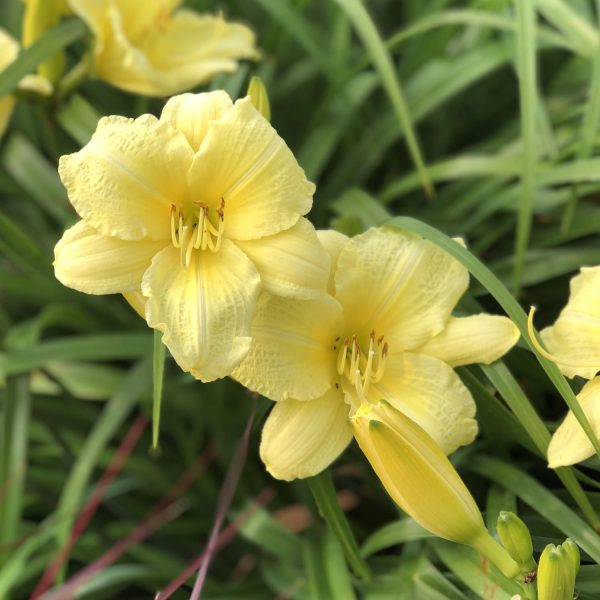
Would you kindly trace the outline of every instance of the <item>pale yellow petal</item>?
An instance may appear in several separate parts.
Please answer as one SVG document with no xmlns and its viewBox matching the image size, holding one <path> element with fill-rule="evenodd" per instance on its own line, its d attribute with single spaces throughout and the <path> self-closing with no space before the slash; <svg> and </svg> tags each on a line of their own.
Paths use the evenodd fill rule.
<svg viewBox="0 0 600 600">
<path fill-rule="evenodd" d="M 415 235 L 390 228 L 373 228 L 347 242 L 339 256 L 335 279 L 336 297 L 343 306 L 347 322 L 347 331 L 359 333 L 374 330 L 377 336 L 385 335 L 391 351 L 411 350 L 419 347 L 429 339 L 442 331 L 455 305 L 468 286 L 468 271 L 457 261 L 433 244 Z"/>
<path fill-rule="evenodd" d="M 330 389 L 337 374 L 337 353 L 333 348 L 342 326 L 341 307 L 332 297 L 325 295 L 315 300 L 289 300 L 263 293 L 260 297 L 252 327 L 252 342 L 250 350 L 245 359 L 231 375 L 245 386 L 273 400 L 285 400 L 289 398 L 305 401 L 319 397 Z"/>
<path fill-rule="evenodd" d="M 257 58 L 258 54 L 255 47 L 255 34 L 247 27 L 240 24 L 227 22 L 221 16 L 200 15 L 184 9 L 174 13 L 171 19 L 165 21 L 162 28 L 154 28 L 139 42 L 139 46 L 156 72 L 165 94 L 173 94 L 193 88 L 214 78 L 219 73 L 236 71 L 238 60 L 246 58 Z"/>
<path fill-rule="evenodd" d="M 27 75 L 19 82 L 18 89 L 28 91 L 34 92 L 40 95 L 48 96 L 53 93 L 54 88 L 51 82 L 45 77 L 37 75 Z"/>
<path fill-rule="evenodd" d="M 451 367 L 436 358 L 407 352 L 403 354 L 391 354 L 388 358 L 382 380 L 378 383 L 373 384 L 369 393 L 369 399 L 374 402 L 380 399 L 384 399 L 423 428 L 448 455 L 460 446 L 471 443 L 477 435 L 478 427 L 475 418 L 476 406 L 471 394 Z"/>
<path fill-rule="evenodd" d="M 519 330 L 510 319 L 502 316 L 482 314 L 458 318 L 450 317 L 443 331 L 415 351 L 419 353 L 435 357 L 454 367 L 475 363 L 489 364 L 500 358 L 514 346 L 519 338 Z"/>
<path fill-rule="evenodd" d="M 54 265 L 56 278 L 67 286 L 89 294 L 104 294 L 121 293 L 140 289 L 143 274 L 150 265 L 154 256 L 165 247 L 165 242 L 148 240 L 128 241 L 101 235 L 84 221 L 80 221 L 65 232 L 55 248 L 55 258 Z"/>
<path fill-rule="evenodd" d="M 287 400 L 276 404 L 266 421 L 263 429 L 260 450 L 261 457 L 271 475 L 277 479 L 290 480 L 309 477 L 317 474 L 330 465 L 343 451 L 352 440 L 352 431 L 348 421 L 348 408 L 338 390 L 333 389 L 322 396 L 313 400 L 304 402 L 293 400 Z"/>
<path fill-rule="evenodd" d="M 576 464 L 594 455 L 595 451 L 592 444 L 572 412 L 570 410 L 562 423 L 553 435 L 547 453 L 549 467 L 554 468 Z M 595 377 L 585 385 L 577 396 L 578 401 L 588 419 L 597 438 L 600 438 L 600 377 Z"/>
<path fill-rule="evenodd" d="M 113 3 L 109 0 L 66 0 L 71 10 L 84 21 L 96 36 L 101 34 L 106 25 L 105 22 L 107 7 Z"/>
<path fill-rule="evenodd" d="M 237 241 L 236 244 L 248 255 L 259 271 L 264 289 L 274 295 L 291 298 L 304 299 L 316 298 L 324 293 L 329 273 L 329 262 L 328 257 L 320 243 L 313 227 L 306 219 L 300 218 L 296 225 L 275 235 L 248 241 Z"/>
<path fill-rule="evenodd" d="M 224 240 L 219 252 L 196 251 L 188 268 L 184 269 L 181 265 L 180 250 L 170 246 L 157 255 L 143 278 L 142 291 L 147 298 L 146 314 L 148 325 L 163 332 L 163 341 L 181 368 L 203 381 L 209 381 L 229 375 L 245 356 L 250 346 L 250 326 L 260 285 L 260 278 L 252 262 L 230 240 Z"/>
<path fill-rule="evenodd" d="M 114 86 L 132 93 L 154 96 L 165 95 L 164 87 L 149 61 L 144 51 L 137 47 L 124 28 L 122 15 L 114 3 L 110 2 L 104 7 L 94 39 L 94 75 Z"/>
<path fill-rule="evenodd" d="M 181 4 L 183 0 L 112 0 L 121 17 L 123 29 L 127 32 L 128 37 L 134 41 L 149 30 L 158 29 L 165 23 L 174 9 Z"/>
<path fill-rule="evenodd" d="M 344 246 L 349 239 L 346 235 L 334 230 L 317 230 L 317 234 L 322 245 L 330 258 L 330 273 L 327 288 L 328 293 L 335 295 L 335 273 L 337 268 L 338 258 Z"/>
<path fill-rule="evenodd" d="M 139 316 L 145 319 L 145 308 L 147 299 L 143 296 L 142 292 L 138 290 L 139 291 L 124 292 L 123 296 L 128 303 L 135 311 Z"/>
<path fill-rule="evenodd" d="M 19 43 L 4 29 L 0 27 L 0 70 L 3 70 L 15 60 L 19 52 Z"/>
<path fill-rule="evenodd" d="M 580 274 L 571 280 L 569 301 L 560 314 L 554 325 L 542 331 L 541 336 L 549 352 L 557 358 L 557 364 L 563 374 L 569 377 L 580 376 L 589 379 L 593 378 L 600 370 L 600 267 L 583 267 Z"/>
<path fill-rule="evenodd" d="M 275 234 L 292 226 L 311 208 L 314 185 L 308 181 L 288 147 L 262 115 L 253 107 L 249 98 L 240 99 L 220 120 L 211 121 L 208 131 L 195 158 L 190 174 L 190 187 L 201 194 L 199 200 L 210 204 L 221 198 L 225 200 L 225 235 L 235 240 L 248 240 Z"/>
<path fill-rule="evenodd" d="M 151 115 L 145 115 L 135 120 L 115 116 L 102 118 L 95 133 L 89 143 L 77 153 L 61 157 L 59 165 L 59 173 L 69 195 L 69 199 L 77 211 L 88 223 L 102 234 L 132 240 L 148 237 L 155 239 L 170 239 L 170 208 L 173 203 L 180 205 L 186 198 L 188 193 L 185 181 L 185 176 L 193 155 L 190 147 L 182 134 L 172 128 L 169 123 L 161 122 Z"/>
<path fill-rule="evenodd" d="M 208 130 L 210 122 L 223 116 L 234 105 L 225 91 L 218 90 L 213 92 L 194 94 L 181 94 L 170 99 L 163 108 L 161 115 L 161 120 L 170 122 L 173 126 L 184 134 L 194 152 L 197 152 Z"/>
</svg>

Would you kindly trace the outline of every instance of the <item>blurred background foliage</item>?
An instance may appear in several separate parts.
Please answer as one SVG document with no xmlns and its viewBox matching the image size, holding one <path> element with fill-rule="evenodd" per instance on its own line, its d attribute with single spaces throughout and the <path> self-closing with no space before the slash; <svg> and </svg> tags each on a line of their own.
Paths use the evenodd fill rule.
<svg viewBox="0 0 600 600">
<path fill-rule="evenodd" d="M 516 589 L 469 549 L 432 538 L 396 509 L 354 445 L 331 469 L 332 478 L 371 576 L 361 580 L 348 569 L 338 541 L 320 519 L 307 483 L 272 481 L 258 458 L 260 428 L 270 404 L 226 380 L 203 386 L 166 360 L 159 451 L 150 451 L 153 334 L 120 297 L 89 297 L 64 287 L 53 278 L 52 247 L 75 218 L 55 168 L 60 155 L 76 151 L 89 140 L 100 115 L 159 113 L 164 101 L 125 94 L 99 81 L 89 81 L 61 101 L 21 96 L 0 150 L 0 598 L 28 598 L 62 550 L 64 565 L 56 569 L 56 586 L 77 576 L 76 597 L 62 589 L 47 598 L 152 598 L 202 553 L 228 491 L 235 491 L 223 525 L 228 530 L 209 568 L 203 598 L 269 598 L 465 600 L 475 598 L 508 600 Z M 229 19 L 243 21 L 255 30 L 264 59 L 214 81 L 210 89 L 225 88 L 233 98 L 243 96 L 251 74 L 260 75 L 270 94 L 273 123 L 317 187 L 311 218 L 317 227 L 333 226 L 351 235 L 398 215 L 415 217 L 451 236 L 463 236 L 471 252 L 516 293 L 522 305 L 539 304 L 538 326 L 553 321 L 568 296 L 568 279 L 580 266 L 600 263 L 600 159 L 597 155 L 600 108 L 600 3 L 589 0 L 404 0 L 335 1 L 301 0 L 190 0 L 184 3 L 200 12 L 222 10 Z M 521 344 L 501 364 L 459 370 L 478 403 L 481 436 L 452 457 L 493 528 L 499 510 L 516 510 L 532 530 L 536 551 L 569 535 L 581 546 L 583 565 L 577 584 L 581 600 L 600 599 L 600 541 L 594 531 L 600 506 L 597 458 L 578 469 L 564 469 L 562 481 L 547 468 L 541 449 L 567 407 L 533 356 Z M 487 287 L 475 281 L 460 310 L 500 312 Z M 0 25 L 20 37 L 21 0 L 0 2 Z M 251 426 L 244 468 L 236 487 L 229 468 L 242 462 L 246 424 Z M 66 50 L 73 65 L 89 41 L 84 31 Z M 189 598 L 195 577 L 191 577 L 170 597 Z"/>
</svg>

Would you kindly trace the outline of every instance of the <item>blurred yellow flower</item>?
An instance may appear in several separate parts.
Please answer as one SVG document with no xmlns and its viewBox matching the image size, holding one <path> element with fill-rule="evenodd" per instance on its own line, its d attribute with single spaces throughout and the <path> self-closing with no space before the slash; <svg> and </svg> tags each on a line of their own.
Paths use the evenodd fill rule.
<svg viewBox="0 0 600 600">
<path fill-rule="evenodd" d="M 390 497 L 408 514 L 424 528 L 440 537 L 471 546 L 486 556 L 508 577 L 515 577 L 520 571 L 519 566 L 509 555 L 490 535 L 485 526 L 481 513 L 466 486 L 444 453 L 428 434 L 413 421 L 384 401 L 362 404 L 351 419 L 351 426 L 357 442 L 381 481 Z"/>
<path fill-rule="evenodd" d="M 19 52 L 19 45 L 17 41 L 4 30 L 0 28 L 0 72 L 10 65 L 16 58 Z M 17 89 L 32 91 L 39 94 L 48 95 L 52 93 L 53 88 L 51 84 L 47 79 L 34 75 L 28 75 L 21 80 Z M 0 138 L 5 132 L 16 100 L 13 94 L 8 94 L 0 98 Z"/>
<path fill-rule="evenodd" d="M 310 210 L 314 189 L 283 140 L 246 98 L 233 103 L 224 91 L 201 94 L 186 94 L 174 97 L 166 105 L 159 120 L 148 114 L 135 120 L 114 116 L 102 118 L 91 141 L 79 152 L 60 158 L 59 171 L 72 203 L 82 220 L 65 232 L 55 249 L 55 274 L 67 286 L 92 294 L 125 293 L 138 311 L 144 310 L 148 324 L 164 333 L 163 340 L 182 369 L 205 381 L 225 376 L 242 360 L 250 345 L 250 324 L 260 289 L 291 298 L 314 298 L 324 293 L 330 267 L 313 227 L 301 216 Z M 137 293 L 141 290 L 146 301 L 144 307 Z"/>
<path fill-rule="evenodd" d="M 22 43 L 25 48 L 30 46 L 49 29 L 54 26 L 60 21 L 61 17 L 71 13 L 66 0 L 24 0 L 25 6 L 22 30 Z M 64 51 L 60 51 L 38 66 L 38 73 L 42 76 L 55 83 L 64 72 L 65 58 Z"/>
<path fill-rule="evenodd" d="M 175 94 L 209 81 L 218 73 L 235 71 L 238 59 L 258 57 L 253 32 L 244 25 L 226 22 L 221 16 L 199 15 L 183 8 L 173 13 L 182 0 L 156 0 L 142 3 L 137 0 L 68 0 L 69 5 L 76 14 L 87 23 L 94 35 L 94 59 L 95 75 L 117 87 L 130 92 L 154 96 L 163 96 Z"/>
<path fill-rule="evenodd" d="M 590 380 L 582 389 L 577 398 L 596 435 L 600 436 L 600 380 L 597 375 L 600 370 L 600 267 L 583 267 L 578 275 L 571 280 L 569 300 L 554 324 L 541 332 L 541 337 L 548 351 L 540 347 L 535 338 L 532 326 L 534 309 L 530 314 L 530 336 L 540 353 L 555 362 L 564 375 L 571 378 L 579 376 Z M 548 465 L 553 468 L 574 464 L 595 455 L 594 447 L 570 410 L 563 422 L 553 435 L 548 450 Z"/>
<path fill-rule="evenodd" d="M 459 319 L 450 314 L 468 285 L 468 271 L 437 246 L 413 235 L 389 228 L 373 228 L 351 240 L 333 231 L 317 232 L 331 258 L 332 268 L 328 286 L 329 294 L 314 300 L 293 302 L 267 294 L 261 296 L 252 329 L 252 346 L 246 358 L 232 375 L 248 387 L 277 402 L 265 424 L 260 453 L 269 471 L 277 478 L 290 480 L 315 475 L 329 465 L 349 443 L 353 433 L 347 418 L 366 402 L 374 403 L 383 398 L 423 428 L 447 454 L 472 441 L 477 433 L 474 399 L 451 367 L 477 362 L 489 363 L 500 357 L 518 341 L 518 331 L 508 318 L 483 314 Z"/>
</svg>

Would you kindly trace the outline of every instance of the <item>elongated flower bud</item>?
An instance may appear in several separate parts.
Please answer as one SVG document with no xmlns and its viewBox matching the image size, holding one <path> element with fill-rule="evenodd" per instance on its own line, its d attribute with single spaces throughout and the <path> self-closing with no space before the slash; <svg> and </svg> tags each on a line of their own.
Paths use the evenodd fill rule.
<svg viewBox="0 0 600 600">
<path fill-rule="evenodd" d="M 509 554 L 519 565 L 522 572 L 529 572 L 535 570 L 535 563 L 533 559 L 533 548 L 531 535 L 526 525 L 518 516 L 511 512 L 507 511 L 501 511 L 498 518 L 496 528 L 502 544 Z"/>
<path fill-rule="evenodd" d="M 576 571 L 574 565 L 575 552 L 569 544 L 567 547 L 548 544 L 544 550 L 540 558 L 537 578 L 538 584 L 538 600 L 573 600 Z"/>
<path fill-rule="evenodd" d="M 391 498 L 420 525 L 440 537 L 471 546 L 486 556 L 508 577 L 515 577 L 520 571 L 519 566 L 508 554 L 488 533 L 477 505 L 460 477 L 444 453 L 427 433 L 415 423 L 384 401 L 375 404 L 363 404 L 351 419 L 352 428 L 359 445 L 374 469 Z"/>
<path fill-rule="evenodd" d="M 250 98 L 253 105 L 268 121 L 270 121 L 271 115 L 270 104 L 267 92 L 264 84 L 260 78 L 256 76 L 252 76 L 248 87 L 247 94 Z"/>
<path fill-rule="evenodd" d="M 580 551 L 578 546 L 568 537 L 562 545 L 563 548 L 569 557 L 574 572 L 574 576 L 578 575 L 580 564 Z"/>
</svg>

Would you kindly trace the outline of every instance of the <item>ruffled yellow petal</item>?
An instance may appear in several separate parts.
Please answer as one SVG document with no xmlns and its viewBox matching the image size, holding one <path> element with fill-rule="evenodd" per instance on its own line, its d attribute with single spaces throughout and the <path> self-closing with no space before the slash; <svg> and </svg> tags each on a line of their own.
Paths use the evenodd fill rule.
<svg viewBox="0 0 600 600">
<path fill-rule="evenodd" d="M 476 407 L 471 394 L 451 367 L 436 358 L 418 354 L 406 353 L 402 354 L 392 354 L 388 357 L 382 381 L 372 384 L 368 398 L 373 402 L 383 399 L 414 421 L 430 435 L 446 454 L 450 454 L 460 446 L 471 443 L 477 435 L 478 427 L 475 418 Z"/>
<path fill-rule="evenodd" d="M 140 289 L 143 274 L 150 265 L 153 257 L 165 247 L 165 242 L 148 240 L 126 241 L 101 235 L 84 221 L 80 221 L 65 232 L 55 248 L 55 258 L 54 265 L 56 278 L 67 286 L 89 294 L 104 294 L 121 293 Z"/>
<path fill-rule="evenodd" d="M 552 436 L 548 449 L 547 455 L 549 467 L 554 468 L 576 464 L 594 455 L 595 451 L 592 444 L 572 412 L 570 410 L 562 423 Z M 578 401 L 589 421 L 596 436 L 600 438 L 600 377 L 595 377 L 585 385 L 577 396 Z"/>
<path fill-rule="evenodd" d="M 549 352 L 557 358 L 557 364 L 563 374 L 569 377 L 580 376 L 591 380 L 600 370 L 600 267 L 584 268 L 578 275 L 571 280 L 569 301 L 560 314 L 554 325 L 541 331 L 541 336 Z"/>
<path fill-rule="evenodd" d="M 337 268 L 338 258 L 344 246 L 349 239 L 346 235 L 334 230 L 317 230 L 317 233 L 319 240 L 330 258 L 330 273 L 327 288 L 328 293 L 335 295 L 335 273 Z"/>
<path fill-rule="evenodd" d="M 265 423 L 260 448 L 260 455 L 268 470 L 275 478 L 285 480 L 310 477 L 319 473 L 333 462 L 343 451 L 352 440 L 352 431 L 348 422 L 348 407 L 344 402 L 340 392 L 334 389 L 320 397 L 306 402 L 287 400 L 276 404 Z"/>
<path fill-rule="evenodd" d="M 172 94 L 187 90 L 209 81 L 218 73 L 235 71 L 239 60 L 245 58 L 257 58 L 254 33 L 247 26 L 226 22 L 221 16 L 200 15 L 184 9 L 175 13 L 172 18 L 166 21 L 162 29 L 154 28 L 140 42 L 139 47 L 144 52 L 157 75 L 157 85 L 161 86 L 163 94 Z"/>
<path fill-rule="evenodd" d="M 296 225 L 275 235 L 248 241 L 237 241 L 236 244 L 248 255 L 259 271 L 264 289 L 272 294 L 289 298 L 306 299 L 316 298 L 323 294 L 329 274 L 329 262 L 312 225 L 305 218 L 300 218 Z"/>
<path fill-rule="evenodd" d="M 222 198 L 225 202 L 225 236 L 238 240 L 249 240 L 275 234 L 292 226 L 311 208 L 314 185 L 306 180 L 304 173 L 297 163 L 292 153 L 268 122 L 253 106 L 249 98 L 244 98 L 236 103 L 221 119 L 210 122 L 208 131 L 194 160 L 190 175 L 190 188 L 200 191 L 202 202 Z"/>
<path fill-rule="evenodd" d="M 161 120 L 170 122 L 173 126 L 184 134 L 194 152 L 197 152 L 208 130 L 210 122 L 219 118 L 232 108 L 233 104 L 227 93 L 221 90 L 197 94 L 182 94 L 171 98 L 164 107 L 161 114 Z"/>
<path fill-rule="evenodd" d="M 169 17 L 173 10 L 179 6 L 183 0 L 153 0 L 149 3 L 148 0 L 112 0 L 120 15 L 124 30 L 133 41 L 137 40 L 150 30 L 163 26 L 165 22 Z"/>
<path fill-rule="evenodd" d="M 468 271 L 457 261 L 433 244 L 414 235 L 391 228 L 373 228 L 347 242 L 339 256 L 335 279 L 336 297 L 344 308 L 348 331 L 367 332 L 374 330 L 377 336 L 384 334 L 392 352 L 415 349 L 443 330 L 454 306 L 468 286 Z"/>
<path fill-rule="evenodd" d="M 229 375 L 245 356 L 250 346 L 250 325 L 254 312 L 261 280 L 252 262 L 230 240 L 224 240 L 219 252 L 197 251 L 192 256 L 191 264 L 185 270 L 181 265 L 180 251 L 170 246 L 158 254 L 145 274 L 142 283 L 142 293 L 147 297 L 146 316 L 149 325 L 163 332 L 163 341 L 181 368 L 203 381 L 209 381 Z"/>
<path fill-rule="evenodd" d="M 170 208 L 173 203 L 180 204 L 186 199 L 187 191 L 185 176 L 193 155 L 190 147 L 182 134 L 171 127 L 169 123 L 159 121 L 151 115 L 145 115 L 135 120 L 115 116 L 102 118 L 95 133 L 89 143 L 77 153 L 61 157 L 59 165 L 59 173 L 69 195 L 69 199 L 79 214 L 94 228 L 104 235 L 133 240 L 149 237 L 153 239 L 170 239 Z"/>
<path fill-rule="evenodd" d="M 285 400 L 289 398 L 305 401 L 317 398 L 329 390 L 337 374 L 336 365 L 337 354 L 334 350 L 335 339 L 341 328 L 341 307 L 332 297 L 325 295 L 315 300 L 289 300 L 264 293 L 259 300 L 252 328 L 252 343 L 249 353 L 239 367 L 231 375 L 250 389 L 256 391 L 273 400 Z"/>
<path fill-rule="evenodd" d="M 450 317 L 443 331 L 420 347 L 416 352 L 435 357 L 453 367 L 476 363 L 489 364 L 502 356 L 512 348 L 519 338 L 519 331 L 509 318 L 501 316 L 481 314 L 459 318 Z"/>
</svg>

